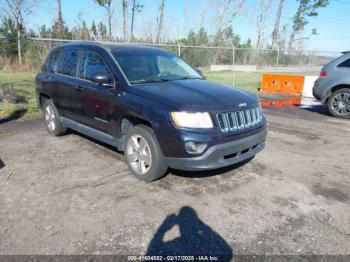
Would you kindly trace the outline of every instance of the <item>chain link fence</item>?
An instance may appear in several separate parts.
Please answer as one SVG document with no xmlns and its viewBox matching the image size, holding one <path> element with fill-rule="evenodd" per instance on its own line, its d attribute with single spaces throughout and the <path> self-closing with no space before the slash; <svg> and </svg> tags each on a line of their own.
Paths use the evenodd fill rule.
<svg viewBox="0 0 350 262">
<path fill-rule="evenodd" d="M 186 61 L 195 67 L 199 68 L 208 79 L 230 85 L 234 85 L 256 91 L 263 73 L 277 73 L 311 75 L 317 75 L 323 65 L 340 55 L 340 53 L 334 52 L 326 52 L 298 50 L 263 50 L 228 47 L 193 46 L 179 44 L 158 45 L 154 44 L 142 44 L 145 45 L 154 46 L 163 48 L 181 57 Z M 0 37 L 0 117 L 5 114 L 10 105 L 15 105 L 14 108 L 23 107 L 30 112 L 37 112 L 35 97 L 34 79 L 35 75 L 40 69 L 42 64 L 48 53 L 52 48 L 63 44 L 71 40 L 41 39 L 43 38 L 24 38 L 20 40 L 21 52 L 21 58 L 18 54 L 18 42 L 16 38 L 8 38 Z"/>
</svg>

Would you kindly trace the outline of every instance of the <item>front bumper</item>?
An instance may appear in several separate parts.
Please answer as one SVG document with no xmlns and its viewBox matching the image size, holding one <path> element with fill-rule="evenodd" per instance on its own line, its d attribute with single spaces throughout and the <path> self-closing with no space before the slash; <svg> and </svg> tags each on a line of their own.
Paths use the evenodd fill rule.
<svg viewBox="0 0 350 262">
<path fill-rule="evenodd" d="M 246 160 L 252 157 L 259 152 L 264 148 L 267 134 L 266 127 L 263 130 L 255 134 L 241 139 L 226 143 L 214 145 L 207 149 L 207 150 L 203 155 L 196 157 L 184 158 L 166 157 L 166 160 L 170 168 L 192 171 L 214 169 L 223 167 L 235 164 Z"/>
</svg>

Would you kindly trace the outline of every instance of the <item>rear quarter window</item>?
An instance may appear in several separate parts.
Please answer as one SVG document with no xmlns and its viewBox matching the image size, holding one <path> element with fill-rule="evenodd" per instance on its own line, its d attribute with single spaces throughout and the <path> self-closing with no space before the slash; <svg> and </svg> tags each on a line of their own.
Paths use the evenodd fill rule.
<svg viewBox="0 0 350 262">
<path fill-rule="evenodd" d="M 42 71 L 55 72 L 57 72 L 58 68 L 59 61 L 61 54 L 61 50 L 53 50 L 49 55 L 42 69 Z"/>
<path fill-rule="evenodd" d="M 75 77 L 77 74 L 77 70 L 78 58 L 79 50 L 77 49 L 68 49 L 66 50 L 65 50 L 62 56 L 61 62 L 58 71 L 61 75 L 62 74 Z"/>
<path fill-rule="evenodd" d="M 348 68 L 350 68 L 350 58 L 340 63 L 337 67 Z"/>
</svg>

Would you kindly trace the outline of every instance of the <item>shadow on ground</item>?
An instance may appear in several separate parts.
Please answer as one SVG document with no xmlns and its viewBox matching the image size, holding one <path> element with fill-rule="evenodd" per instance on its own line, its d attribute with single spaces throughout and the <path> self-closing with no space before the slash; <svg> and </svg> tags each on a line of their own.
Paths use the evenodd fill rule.
<svg viewBox="0 0 350 262">
<path fill-rule="evenodd" d="M 176 256 L 213 256 L 220 257 L 220 261 L 228 261 L 232 259 L 233 255 L 233 251 L 226 241 L 216 232 L 213 230 L 200 219 L 194 209 L 188 206 L 183 206 L 178 215 L 174 214 L 169 215 L 160 226 L 149 244 L 146 254 L 148 256 L 165 256 L 169 255 Z M 173 235 L 169 233 L 173 231 Z M 175 232 L 178 234 L 174 236 Z"/>
<path fill-rule="evenodd" d="M 307 108 L 302 108 L 303 110 L 319 114 L 331 117 L 333 117 L 329 112 L 326 105 L 317 105 Z"/>
<path fill-rule="evenodd" d="M 1 158 L 0 159 L 0 169 L 2 169 L 5 165 Z"/>
<path fill-rule="evenodd" d="M 1 124 L 11 121 L 16 120 L 20 118 L 25 114 L 26 110 L 27 109 L 22 109 L 20 110 L 14 111 L 14 112 L 9 115 L 9 116 L 4 118 L 0 118 L 0 124 Z"/>
</svg>

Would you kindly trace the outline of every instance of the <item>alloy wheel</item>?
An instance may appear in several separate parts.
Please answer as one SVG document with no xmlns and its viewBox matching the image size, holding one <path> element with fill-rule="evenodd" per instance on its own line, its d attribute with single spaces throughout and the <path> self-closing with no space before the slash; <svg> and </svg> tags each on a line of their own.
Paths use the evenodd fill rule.
<svg viewBox="0 0 350 262">
<path fill-rule="evenodd" d="M 46 124 L 49 130 L 50 131 L 54 131 L 56 127 L 55 118 L 55 113 L 52 106 L 51 105 L 47 105 L 45 108 L 45 112 L 44 115 Z"/>
<path fill-rule="evenodd" d="M 350 114 L 350 94 L 348 93 L 340 93 L 336 95 L 335 95 L 332 100 L 331 103 L 332 110 L 338 114 L 342 116 L 344 116 Z"/>
<path fill-rule="evenodd" d="M 135 134 L 130 136 L 127 142 L 126 147 L 126 155 L 131 167 L 137 174 L 142 175 L 143 175 L 148 172 L 148 171 L 151 167 L 152 159 L 150 147 L 144 137 L 138 134 Z"/>
</svg>

